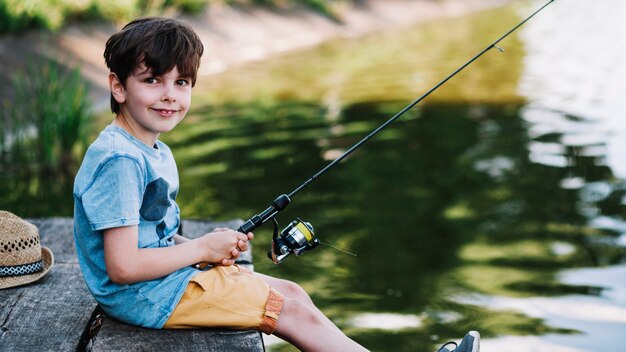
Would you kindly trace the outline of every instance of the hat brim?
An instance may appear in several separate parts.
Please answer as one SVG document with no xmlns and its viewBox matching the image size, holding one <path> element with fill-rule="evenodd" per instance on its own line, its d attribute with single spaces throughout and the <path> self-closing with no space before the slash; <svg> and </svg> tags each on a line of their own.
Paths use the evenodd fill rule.
<svg viewBox="0 0 626 352">
<path fill-rule="evenodd" d="M 41 246 L 41 250 L 43 269 L 42 271 L 33 274 L 18 276 L 4 277 L 0 277 L 0 289 L 2 289 L 19 286 L 31 283 L 36 281 L 40 279 L 48 273 L 52 267 L 54 263 L 54 257 L 52 252 L 49 248 Z"/>
</svg>

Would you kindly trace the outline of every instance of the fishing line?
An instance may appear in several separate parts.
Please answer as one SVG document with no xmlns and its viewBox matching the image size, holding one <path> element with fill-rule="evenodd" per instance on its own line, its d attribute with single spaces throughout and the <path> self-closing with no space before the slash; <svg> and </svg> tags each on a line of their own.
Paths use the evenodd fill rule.
<svg viewBox="0 0 626 352">
<path fill-rule="evenodd" d="M 321 246 L 322 245 L 325 245 L 333 248 L 345 254 L 350 255 L 356 257 L 357 255 L 356 253 L 350 252 L 337 246 L 332 244 L 328 242 L 324 242 L 320 241 Z"/>
<path fill-rule="evenodd" d="M 247 233 L 254 230 L 270 220 L 274 221 L 274 233 L 271 248 L 268 255 L 277 265 L 291 254 L 302 255 L 305 251 L 312 250 L 320 244 L 319 240 L 315 235 L 312 225 L 299 219 L 292 221 L 289 226 L 282 231 L 278 231 L 278 224 L 275 218 L 277 214 L 288 206 L 294 196 L 331 169 L 385 128 L 391 124 L 424 99 L 488 51 L 494 49 L 503 53 L 504 49 L 497 44 L 527 22 L 555 0 L 550 0 L 522 21 L 516 25 L 434 86 L 421 96 L 413 101 L 400 111 L 363 138 L 342 154 L 289 193 L 278 196 L 269 207 L 259 214 L 253 216 L 242 224 L 237 231 Z"/>
</svg>

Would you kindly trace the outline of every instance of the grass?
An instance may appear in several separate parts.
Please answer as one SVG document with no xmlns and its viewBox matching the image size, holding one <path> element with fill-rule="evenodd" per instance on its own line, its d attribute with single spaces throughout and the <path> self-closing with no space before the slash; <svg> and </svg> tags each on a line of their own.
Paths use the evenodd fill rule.
<svg viewBox="0 0 626 352">
<path fill-rule="evenodd" d="M 132 0 L 34 0 L 0 0 L 0 33 L 16 33 L 29 29 L 44 29 L 54 31 L 58 30 L 69 22 L 74 21 L 104 20 L 114 22 L 125 22 L 137 17 L 151 15 L 161 15 L 175 13 L 197 14 L 209 7 L 224 3 L 230 5 L 259 5 L 277 7 L 286 7 L 298 4 L 306 6 L 335 20 L 339 20 L 339 16 L 332 8 L 332 3 L 337 3 L 356 0 L 152 0 L 148 1 Z"/>
</svg>

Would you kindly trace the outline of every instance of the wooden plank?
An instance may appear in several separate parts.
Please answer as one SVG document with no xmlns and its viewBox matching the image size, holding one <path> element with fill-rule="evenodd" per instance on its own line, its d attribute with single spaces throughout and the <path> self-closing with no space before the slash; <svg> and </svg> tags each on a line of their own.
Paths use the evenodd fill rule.
<svg viewBox="0 0 626 352">
<path fill-rule="evenodd" d="M 132 350 L 141 351 L 175 350 L 180 351 L 194 350 L 215 351 L 234 351 L 251 352 L 264 351 L 263 341 L 260 332 L 254 330 L 242 331 L 219 329 L 162 330 L 153 330 L 127 325 L 103 314 L 102 324 L 92 342 L 92 351 L 98 352 Z M 237 229 L 243 222 L 239 220 L 224 222 L 215 222 L 184 219 L 182 223 L 182 233 L 185 237 L 196 238 L 218 227 Z M 238 263 L 253 270 L 251 250 L 247 250 L 238 259 Z M 242 260 L 246 264 L 241 264 Z"/>
<path fill-rule="evenodd" d="M 69 218 L 50 218 L 48 219 L 27 219 L 38 227 L 42 244 L 53 251 L 55 258 L 55 264 L 52 269 L 44 278 L 30 285 L 0 290 L 0 351 L 70 351 L 79 350 L 108 351 L 133 350 L 139 351 L 170 350 L 222 350 L 263 351 L 264 347 L 260 333 L 256 331 L 234 331 L 214 329 L 182 330 L 152 330 L 127 325 L 104 315 L 101 320 L 96 318 L 96 303 L 85 286 L 76 257 L 73 235 L 73 220 Z M 236 228 L 241 225 L 242 221 L 215 222 L 195 220 L 183 220 L 183 234 L 193 239 L 218 227 Z M 250 263 L 252 259 L 251 252 L 242 253 L 240 259 Z M 98 321 L 102 325 L 96 325 L 93 321 Z M 95 326 L 91 331 L 87 326 Z"/>
<path fill-rule="evenodd" d="M 73 219 L 69 218 L 46 218 L 42 219 L 26 219 L 38 227 L 42 245 L 50 248 L 54 255 L 55 259 L 55 263 L 78 263 L 76 255 L 73 233 Z"/>
<path fill-rule="evenodd" d="M 0 290 L 0 351 L 75 351 L 96 305 L 95 301 L 85 287 L 78 264 L 56 263 L 50 272 L 42 279 L 29 285 Z"/>
<path fill-rule="evenodd" d="M 112 351 L 231 351 L 253 352 L 264 351 L 263 341 L 259 332 L 254 330 L 244 331 L 213 329 L 167 330 L 153 330 L 127 325 L 111 318 L 105 318 L 101 327 L 93 343 L 93 351 L 101 352 Z"/>
<path fill-rule="evenodd" d="M 86 288 L 77 262 L 73 238 L 73 219 L 63 218 L 53 218 L 49 219 L 27 219 L 38 227 L 42 245 L 52 249 L 55 259 L 55 264 L 49 273 L 39 281 L 28 285 L 0 290 L 0 350 L 15 351 L 60 351 L 75 350 L 96 306 L 96 302 Z"/>
</svg>

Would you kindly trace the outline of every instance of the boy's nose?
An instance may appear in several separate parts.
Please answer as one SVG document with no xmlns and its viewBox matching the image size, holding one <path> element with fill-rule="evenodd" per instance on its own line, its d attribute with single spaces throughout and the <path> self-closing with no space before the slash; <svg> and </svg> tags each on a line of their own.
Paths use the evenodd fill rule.
<svg viewBox="0 0 626 352">
<path fill-rule="evenodd" d="M 166 85 L 162 94 L 161 101 L 168 102 L 176 102 L 175 90 L 174 87 L 167 85 Z"/>
</svg>

